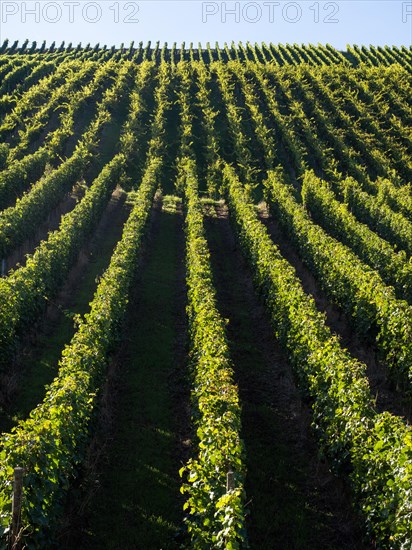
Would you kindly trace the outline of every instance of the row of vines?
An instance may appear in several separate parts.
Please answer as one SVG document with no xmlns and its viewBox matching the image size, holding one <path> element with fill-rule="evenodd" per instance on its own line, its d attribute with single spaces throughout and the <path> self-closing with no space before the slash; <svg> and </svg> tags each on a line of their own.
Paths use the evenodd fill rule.
<svg viewBox="0 0 412 550">
<path fill-rule="evenodd" d="M 0 49 L 0 256 L 3 272 L 0 281 L 0 373 L 3 377 L 18 364 L 22 346 L 64 283 L 81 250 L 97 226 L 117 185 L 129 192 L 131 210 L 107 270 L 100 279 L 88 313 L 80 320 L 72 341 L 63 349 L 58 374 L 30 415 L 0 437 L 0 533 L 5 545 L 10 539 L 13 468 L 24 467 L 24 493 L 20 537 L 32 547 L 45 548 L 64 509 L 65 498 L 85 458 L 107 366 L 118 343 L 136 273 L 156 191 L 172 192 L 182 198 L 186 248 L 185 256 L 188 339 L 188 377 L 191 390 L 191 421 L 195 435 L 193 453 L 180 472 L 187 545 L 196 548 L 248 548 L 246 527 L 245 456 L 252 451 L 242 442 L 241 405 L 224 320 L 220 312 L 204 225 L 203 196 L 226 201 L 234 233 L 271 320 L 274 333 L 286 353 L 302 395 L 311 407 L 314 432 L 332 470 L 351 487 L 353 503 L 364 526 L 365 540 L 379 548 L 409 548 L 412 541 L 412 432 L 407 421 L 390 410 L 377 411 L 365 365 L 344 349 L 340 341 L 257 215 L 256 203 L 264 199 L 271 214 L 331 302 L 351 319 L 357 335 L 374 346 L 400 399 L 410 403 L 412 375 L 412 111 L 411 48 L 349 47 L 344 53 L 328 46 L 246 44 L 181 48 L 148 44 L 124 48 L 20 45 L 4 42 Z M 39 227 L 74 189 L 77 198 L 72 210 L 61 216 L 60 223 L 14 270 L 3 269 L 10 255 L 36 236 Z"/>
</svg>

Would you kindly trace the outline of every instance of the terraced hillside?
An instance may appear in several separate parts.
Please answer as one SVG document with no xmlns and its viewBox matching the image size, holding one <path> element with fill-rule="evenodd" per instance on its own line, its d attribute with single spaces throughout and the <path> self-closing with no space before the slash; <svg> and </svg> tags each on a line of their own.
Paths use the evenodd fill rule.
<svg viewBox="0 0 412 550">
<path fill-rule="evenodd" d="M 0 548 L 99 548 L 410 549 L 412 542 L 412 217 L 412 48 L 353 46 L 339 52 L 330 46 L 254 44 L 179 48 L 148 44 L 117 49 L 8 43 L 0 47 L 0 379 Z M 22 495 L 15 480 L 21 473 Z"/>
</svg>

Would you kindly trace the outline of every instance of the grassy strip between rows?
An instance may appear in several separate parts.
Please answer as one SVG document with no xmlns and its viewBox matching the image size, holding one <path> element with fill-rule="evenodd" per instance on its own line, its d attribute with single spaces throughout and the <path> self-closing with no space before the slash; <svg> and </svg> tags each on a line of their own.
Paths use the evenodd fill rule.
<svg viewBox="0 0 412 550">
<path fill-rule="evenodd" d="M 379 204 L 384 204 L 396 212 L 398 212 L 404 216 L 408 221 L 412 222 L 412 187 L 411 183 L 397 187 L 391 180 L 380 178 L 382 179 L 377 179 L 372 190 L 366 190 L 369 194 L 369 192 L 375 195 L 375 200 L 377 200 Z"/>
<path fill-rule="evenodd" d="M 27 238 L 33 235 L 47 216 L 73 187 L 76 182 L 80 182 L 91 156 L 86 147 L 80 146 L 76 150 L 73 156 L 63 163 L 59 167 L 40 178 L 14 205 L 1 212 L 0 221 L 0 258 L 6 258 Z"/>
<path fill-rule="evenodd" d="M 1 438 L 0 497 L 0 520 L 4 537 L 10 524 L 13 468 L 17 466 L 25 467 L 22 521 L 23 536 L 28 536 L 40 547 L 47 543 L 47 532 L 61 509 L 62 497 L 76 471 L 76 466 L 81 462 L 87 439 L 88 427 L 96 402 L 96 397 L 107 360 L 107 356 L 116 341 L 126 308 L 142 238 L 156 187 L 161 161 L 156 158 L 149 163 L 139 190 L 134 199 L 134 207 L 124 228 L 122 239 L 117 246 L 108 269 L 102 277 L 88 313 L 70 343 L 63 352 L 58 375 L 49 388 L 42 404 L 32 411 L 29 418 Z"/>
<path fill-rule="evenodd" d="M 328 183 L 316 177 L 313 171 L 307 171 L 304 176 L 302 188 L 302 197 L 304 205 L 309 211 L 313 219 L 328 231 L 332 236 L 353 249 L 360 259 L 379 272 L 385 282 L 395 287 L 398 296 L 412 303 L 412 263 L 408 261 L 404 251 L 395 251 L 393 246 L 373 232 L 368 226 L 359 222 L 348 209 L 347 205 L 336 200 L 335 196 Z"/>
<path fill-rule="evenodd" d="M 124 96 L 130 84 L 136 76 L 130 64 L 126 64 L 120 69 L 116 87 L 108 90 L 99 106 L 96 116 L 80 140 L 72 156 L 55 170 L 38 181 L 11 207 L 2 212 L 0 219 L 0 257 L 5 257 L 26 238 L 31 235 L 47 215 L 51 209 L 57 206 L 64 196 L 82 176 L 89 164 L 97 148 L 104 128 L 110 127 L 113 117 L 112 112 L 117 104 L 124 100 Z"/>
<path fill-rule="evenodd" d="M 115 70 L 115 64 L 104 64 L 96 67 L 93 80 L 90 84 L 83 86 L 71 95 L 69 104 L 60 115 L 57 129 L 47 134 L 40 147 L 30 154 L 24 154 L 23 141 L 19 142 L 24 155 L 16 154 L 19 148 L 11 149 L 9 143 L 2 143 L 3 156 L 0 160 L 1 169 L 0 176 L 0 208 L 4 209 L 12 205 L 21 194 L 28 189 L 29 185 L 40 177 L 48 162 L 53 166 L 60 161 L 64 146 L 73 134 L 76 115 L 104 86 L 110 82 Z M 45 122 L 41 120 L 33 123 L 34 131 L 30 134 L 27 129 L 27 136 L 21 139 L 29 144 L 33 143 L 42 133 Z M 31 95 L 24 94 L 19 103 L 20 108 L 27 102 L 30 108 Z M 77 82 L 72 72 L 70 76 L 71 81 Z M 107 91 L 105 96 L 110 100 L 110 96 Z M 122 66 L 118 72 L 122 73 Z M 58 93 L 59 87 L 53 95 Z"/>
<path fill-rule="evenodd" d="M 117 154 L 109 164 L 105 166 L 74 210 L 64 216 L 59 229 L 50 234 L 47 241 L 43 241 L 32 256 L 28 258 L 25 266 L 13 272 L 6 278 L 0 279 L 0 346 L 1 352 L 0 367 L 5 368 L 13 358 L 19 338 L 24 328 L 34 321 L 44 309 L 47 299 L 55 293 L 64 279 L 71 265 L 76 257 L 81 244 L 86 236 L 98 221 L 118 181 L 123 170 L 125 160 L 123 154 Z"/>
<path fill-rule="evenodd" d="M 35 346 L 25 350 L 19 358 L 18 366 L 19 372 L 15 374 L 18 379 L 7 400 L 0 408 L 0 433 L 7 432 L 21 420 L 27 418 L 30 413 L 43 399 L 47 388 L 57 374 L 62 350 L 70 341 L 77 329 L 76 319 L 89 311 L 89 305 L 92 300 L 101 276 L 107 268 L 116 245 L 120 239 L 129 209 L 123 203 L 124 196 L 112 197 L 99 225 L 83 251 L 87 257 L 86 265 L 77 262 L 69 275 L 68 287 L 63 288 L 63 295 L 59 293 L 50 309 L 51 317 L 45 319 L 36 335 Z M 66 301 L 66 290 L 69 290 L 70 296 Z"/>
<path fill-rule="evenodd" d="M 135 205 L 123 230 L 123 236 L 114 253 L 109 268 L 102 277 L 88 313 L 69 345 L 64 349 L 58 376 L 50 386 L 42 404 L 32 411 L 28 419 L 19 423 L 10 434 L 3 435 L 0 441 L 0 525 L 3 539 L 7 539 L 10 526 L 12 479 L 13 467 L 20 466 L 25 468 L 23 513 L 22 518 L 22 536 L 28 538 L 39 547 L 44 547 L 53 528 L 54 520 L 61 510 L 63 496 L 82 458 L 85 447 L 89 422 L 92 416 L 100 379 L 107 360 L 107 355 L 113 346 L 123 318 L 145 223 L 148 217 L 151 203 L 158 183 L 161 165 L 165 114 L 168 104 L 166 97 L 170 80 L 167 68 L 160 69 L 159 86 L 156 93 L 158 107 L 153 123 L 146 169 L 134 201 Z M 139 148 L 137 126 L 142 103 L 137 94 L 133 93 L 131 115 L 121 139 L 122 151 L 107 165 L 86 194 L 79 206 L 95 195 L 108 194 L 120 179 L 126 179 L 129 163 Z M 90 218 L 93 213 L 79 210 L 83 213 L 72 228 Z M 149 69 L 147 63 L 141 68 L 142 74 Z"/>
<path fill-rule="evenodd" d="M 363 191 L 360 184 L 352 178 L 347 178 L 337 191 L 343 193 L 345 201 L 352 212 L 360 221 L 369 225 L 373 231 L 377 232 L 381 237 L 387 240 L 401 249 L 406 251 L 409 257 L 412 255 L 412 222 L 407 219 L 402 213 L 393 211 L 389 206 L 376 200 L 376 198 Z"/>
<path fill-rule="evenodd" d="M 120 139 L 123 152 L 116 155 L 103 169 L 74 210 L 63 216 L 59 229 L 50 234 L 47 241 L 42 242 L 34 254 L 28 258 L 25 266 L 13 272 L 6 278 L 0 280 L 0 348 L 2 352 L 0 359 L 0 368 L 5 368 L 12 361 L 23 330 L 38 317 L 43 310 L 47 301 L 56 291 L 64 280 L 71 265 L 75 258 L 84 239 L 98 221 L 109 198 L 120 178 L 124 179 L 131 160 L 139 149 L 138 138 L 140 134 L 136 128 L 139 124 L 143 105 L 139 95 L 139 84 L 131 95 L 131 104 L 129 116 Z M 146 82 L 149 65 L 141 65 L 140 70 L 141 82 Z"/>
<path fill-rule="evenodd" d="M 4 95 L 0 98 L 0 113 L 2 116 L 2 126 L 6 120 L 11 118 L 14 122 L 16 126 L 26 114 L 32 113 L 39 109 L 41 104 L 48 100 L 55 88 L 62 85 L 70 69 L 74 64 L 70 57 L 66 58 L 62 57 L 54 62 L 43 59 L 37 69 L 31 73 L 29 77 L 22 81 L 19 89 Z M 23 94 L 25 99 L 22 105 L 19 101 Z M 0 133 L 2 139 L 6 136 Z M 30 110 L 27 109 L 31 106 Z"/>
<path fill-rule="evenodd" d="M 180 164 L 180 184 L 184 191 L 186 215 L 185 221 L 187 245 L 186 259 L 188 298 L 188 314 L 191 350 L 193 417 L 197 428 L 198 454 L 196 458 L 191 458 L 181 472 L 186 478 L 181 491 L 189 497 L 183 507 L 189 512 L 186 520 L 191 540 L 191 547 L 199 549 L 220 548 L 233 549 L 247 546 L 244 522 L 244 482 L 245 470 L 243 458 L 243 443 L 240 438 L 240 408 L 237 388 L 233 381 L 233 374 L 225 331 L 225 321 L 219 314 L 216 304 L 216 295 L 212 280 L 210 255 L 204 233 L 203 216 L 197 193 L 198 185 L 194 160 L 183 158 Z"/>
<path fill-rule="evenodd" d="M 361 261 L 355 253 L 342 243 L 331 237 L 319 226 L 312 221 L 303 207 L 293 198 L 293 190 L 283 183 L 275 172 L 271 172 L 266 182 L 266 194 L 271 210 L 297 247 L 302 258 L 319 279 L 327 294 L 347 312 L 353 317 L 357 330 L 364 334 L 371 330 L 377 330 L 377 349 L 391 368 L 393 377 L 410 388 L 412 379 L 412 309 L 406 301 L 397 299 L 393 288 L 385 285 L 378 273 Z"/>
<path fill-rule="evenodd" d="M 393 210 L 393 211 L 401 213 L 408 221 L 412 221 L 412 194 L 411 183 L 398 187 L 391 181 L 387 179 L 379 179 L 375 182 L 375 186 L 372 191 L 376 193 L 375 198 L 380 204 L 384 204 Z"/>
<path fill-rule="evenodd" d="M 364 365 L 352 358 L 326 326 L 324 315 L 317 310 L 313 298 L 305 294 L 293 269 L 283 257 L 271 240 L 265 227 L 257 220 L 254 206 L 248 203 L 248 196 L 230 166 L 224 165 L 223 172 L 229 202 L 238 236 L 254 272 L 255 279 L 270 312 L 276 335 L 287 350 L 302 389 L 313 398 L 313 422 L 322 446 L 336 469 L 349 476 L 357 504 L 363 515 L 368 535 L 380 548 L 408 548 L 412 515 L 412 430 L 399 418 L 386 413 L 378 414 L 374 411 Z"/>
<path fill-rule="evenodd" d="M 15 160 L 0 172 L 0 209 L 3 210 L 10 206 L 23 191 L 28 188 L 30 184 L 40 178 L 44 171 L 47 164 L 51 159 L 51 152 L 48 147 L 44 145 L 31 154 L 29 154 L 20 159 Z M 0 151 L 1 164 L 3 164 L 8 153 L 8 147 L 2 144 Z M 64 134 L 64 138 L 68 137 L 61 128 L 59 134 Z"/>
<path fill-rule="evenodd" d="M 87 499 L 86 512 L 71 530 L 71 541 L 64 548 L 83 548 L 89 550 L 119 550 L 119 540 L 123 550 L 143 549 L 148 550 L 176 550 L 182 540 L 183 499 L 179 494 L 180 480 L 178 474 L 182 459 L 181 450 L 182 433 L 186 433 L 186 418 L 179 414 L 187 409 L 188 401 L 185 362 L 180 358 L 185 342 L 180 333 L 185 314 L 185 298 L 181 288 L 184 252 L 181 217 L 176 211 L 175 197 L 163 197 L 163 211 L 152 211 L 148 238 L 145 243 L 140 272 L 133 287 L 121 342 L 115 362 L 119 369 L 114 386 L 111 374 L 109 381 L 110 399 L 113 403 L 113 419 L 109 434 L 103 417 L 103 436 L 109 436 L 107 449 L 96 481 L 93 475 L 90 481 L 94 499 Z M 95 481 L 99 488 L 95 493 Z"/>
<path fill-rule="evenodd" d="M 23 64 L 15 65 L 13 69 L 6 74 L 2 80 L 0 87 L 0 96 L 15 89 L 20 81 L 32 72 L 33 69 L 34 71 L 41 61 L 40 58 L 35 58 L 24 62 Z"/>
<path fill-rule="evenodd" d="M 9 161 L 19 158 L 26 153 L 28 147 L 38 135 L 43 132 L 45 127 L 56 109 L 60 112 L 60 118 L 65 112 L 72 113 L 72 107 L 71 102 L 76 96 L 76 92 L 83 87 L 87 96 L 87 88 L 92 80 L 98 64 L 88 63 L 80 63 L 79 67 L 68 77 L 63 85 L 53 90 L 52 96 L 35 114 L 25 120 L 22 128 L 14 134 L 16 138 L 16 145 L 10 148 L 9 157 Z M 45 139 L 47 143 L 54 136 L 54 131 L 46 133 Z M 8 130 L 7 124 L 0 127 L 0 134 L 4 129 Z M 9 143 L 13 141 L 13 137 L 6 139 Z M 17 122 L 21 123 L 21 119 Z"/>
</svg>

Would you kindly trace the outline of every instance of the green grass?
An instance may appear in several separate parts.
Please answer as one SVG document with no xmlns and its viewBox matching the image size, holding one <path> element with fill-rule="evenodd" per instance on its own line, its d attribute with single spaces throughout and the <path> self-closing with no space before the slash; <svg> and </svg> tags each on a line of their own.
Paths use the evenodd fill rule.
<svg viewBox="0 0 412 550">
<path fill-rule="evenodd" d="M 97 286 L 98 277 L 102 274 L 109 264 L 114 247 L 121 235 L 122 223 L 116 221 L 109 224 L 106 229 L 94 238 L 90 247 L 90 255 L 88 263 L 81 278 L 70 292 L 70 302 L 59 314 L 57 320 L 48 320 L 36 343 L 34 348 L 29 349 L 21 358 L 20 367 L 23 373 L 21 378 L 18 382 L 18 389 L 9 407 L 0 410 L 0 431 L 7 432 L 21 419 L 26 418 L 31 410 L 42 400 L 45 393 L 45 386 L 51 382 L 57 373 L 59 360 L 64 346 L 69 343 L 76 329 L 73 317 L 75 315 L 83 315 L 87 312 Z"/>
<path fill-rule="evenodd" d="M 180 216 L 172 213 L 175 209 L 175 200 L 166 200 L 167 212 L 157 213 L 142 270 L 131 305 L 123 349 L 120 355 L 119 376 L 116 398 L 113 437 L 110 441 L 106 465 L 103 469 L 100 488 L 96 494 L 86 530 L 81 545 L 90 549 L 161 549 L 178 548 L 177 536 L 182 525 L 182 500 L 179 495 L 178 471 L 181 465 L 178 452 L 180 426 L 175 413 L 177 385 L 185 365 L 176 364 L 176 341 L 178 337 L 176 318 L 179 296 L 179 263 L 183 261 L 182 239 L 178 239 L 178 231 L 182 231 Z"/>
<path fill-rule="evenodd" d="M 351 543 L 338 544 L 339 534 L 334 533 L 334 519 L 329 506 L 325 506 L 317 485 L 313 480 L 313 466 L 317 459 L 315 446 L 300 434 L 302 423 L 294 425 L 293 416 L 296 412 L 296 402 L 287 407 L 288 399 L 278 399 L 276 394 L 283 391 L 282 380 L 287 368 L 285 358 L 271 338 L 272 329 L 262 330 L 262 322 L 269 326 L 269 320 L 257 322 L 253 312 L 259 304 L 256 294 L 247 290 L 245 283 L 245 269 L 240 268 L 232 252 L 234 246 L 225 237 L 225 220 L 208 219 L 206 225 L 208 242 L 212 252 L 212 265 L 220 312 L 229 320 L 227 331 L 242 407 L 242 435 L 246 448 L 246 499 L 248 503 L 247 531 L 252 549 L 263 550 L 276 548 L 287 549 L 302 549 L 349 548 Z"/>
</svg>

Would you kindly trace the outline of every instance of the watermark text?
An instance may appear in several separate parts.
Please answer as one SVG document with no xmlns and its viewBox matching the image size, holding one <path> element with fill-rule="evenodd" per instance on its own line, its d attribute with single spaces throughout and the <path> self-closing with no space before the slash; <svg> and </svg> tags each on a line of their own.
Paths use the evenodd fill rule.
<svg viewBox="0 0 412 550">
<path fill-rule="evenodd" d="M 221 23 L 254 23 L 263 22 L 274 23 L 281 21 L 292 24 L 297 23 L 305 17 L 309 16 L 314 23 L 339 23 L 339 4 L 336 2 L 325 2 L 303 3 L 297 2 L 278 2 L 265 1 L 261 2 L 202 2 L 202 23 L 217 22 L 219 19 Z"/>
<path fill-rule="evenodd" d="M 92 1 L 88 2 L 65 1 L 61 2 L 54 1 L 40 2 L 17 2 L 9 0 L 0 2 L 1 16 L 1 22 L 4 24 L 17 21 L 23 24 L 30 23 L 69 23 L 71 24 L 82 21 L 90 24 L 94 24 L 104 21 L 115 23 L 139 23 L 138 15 L 139 11 L 139 4 L 135 2 L 96 2 Z"/>
</svg>

